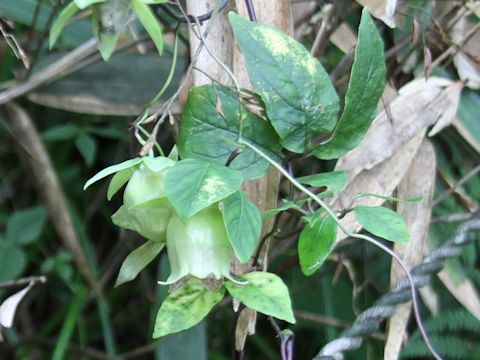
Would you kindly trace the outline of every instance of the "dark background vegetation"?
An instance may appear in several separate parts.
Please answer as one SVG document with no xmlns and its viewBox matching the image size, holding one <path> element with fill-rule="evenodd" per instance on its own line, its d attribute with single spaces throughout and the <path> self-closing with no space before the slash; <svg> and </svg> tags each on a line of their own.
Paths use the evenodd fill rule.
<svg viewBox="0 0 480 360">
<path fill-rule="evenodd" d="M 149 54 L 140 56 L 136 47 L 115 55 L 107 66 L 98 58 L 74 72 L 15 100 L 26 112 L 40 135 L 59 181 L 81 247 L 86 255 L 87 267 L 81 272 L 75 257 L 56 228 L 44 199 L 48 190 L 39 186 L 21 139 L 4 125 L 16 119 L 5 119 L 5 112 L 0 112 L 0 282 L 35 275 L 46 275 L 47 283 L 37 285 L 20 307 L 13 329 L 4 329 L 5 341 L 0 344 L 0 359 L 48 359 L 52 358 L 85 359 L 230 359 L 232 351 L 234 317 L 230 302 L 225 301 L 215 308 L 206 321 L 186 332 L 152 342 L 151 335 L 154 316 L 168 289 L 156 285 L 156 279 L 165 279 L 168 273 L 165 254 L 155 261 L 134 281 L 117 288 L 112 288 L 121 262 L 128 253 L 143 242 L 138 235 L 116 228 L 109 219 L 122 201 L 118 197 L 107 203 L 105 183 L 82 192 L 84 182 L 102 168 L 135 156 L 140 150 L 130 128 L 135 115 L 162 85 L 170 66 L 172 18 L 160 13 L 165 29 L 167 43 L 165 55 L 158 57 L 148 42 L 144 44 Z M 275 240 L 270 271 L 279 274 L 289 286 L 298 323 L 290 327 L 295 333 L 295 350 L 298 359 L 312 358 L 323 344 L 335 338 L 360 312 L 388 290 L 391 259 L 372 246 L 356 241 L 347 241 L 335 251 L 336 261 L 329 261 L 312 277 L 305 277 L 299 269 L 296 251 L 296 235 L 290 235 L 300 222 L 294 215 L 283 224 L 282 232 Z M 42 0 L 1 0 L 0 15 L 6 26 L 24 47 L 33 66 L 32 73 L 24 67 L 4 41 L 0 38 L 0 86 L 2 91 L 15 86 L 14 79 L 26 79 L 55 58 L 77 47 L 91 37 L 89 25 L 81 18 L 66 30 L 55 53 L 48 51 L 45 39 L 51 22 L 61 5 L 59 1 Z M 407 22 L 415 17 L 420 29 L 407 26 L 393 30 L 378 22 L 388 51 L 396 51 L 388 59 L 389 80 L 397 88 L 409 81 L 426 66 L 423 48 L 428 47 L 433 59 L 441 55 L 452 43 L 443 18 L 432 18 L 432 2 L 410 1 L 401 10 Z M 437 185 L 434 198 L 438 197 L 480 164 L 480 124 L 478 116 L 480 97 L 479 91 L 466 88 L 462 94 L 458 116 L 463 132 L 450 126 L 433 138 L 437 159 Z M 462 306 L 436 277 L 429 287 L 438 301 L 438 315 L 434 318 L 427 307 L 421 306 L 428 327 L 440 351 L 449 351 L 449 358 L 468 359 L 480 358 L 480 325 L 470 312 Z M 478 175 L 469 178 L 455 193 L 433 207 L 433 218 L 429 238 L 431 246 L 438 246 L 454 232 L 458 223 L 446 221 L 443 217 L 475 211 L 480 200 L 480 179 Z M 278 338 L 266 318 L 260 315 L 256 334 L 247 340 L 246 359 L 279 359 Z M 469 281 L 474 290 L 480 287 L 478 236 L 477 241 L 465 248 L 462 256 L 447 265 L 455 281 Z M 381 359 L 387 328 L 382 327 L 361 349 L 347 356 L 352 359 Z M 312 20 L 324 3 L 319 1 L 309 14 L 297 20 L 296 28 L 306 27 L 299 39 L 308 47 L 312 45 L 318 23 Z M 426 353 L 412 321 L 408 329 L 409 339 L 402 356 L 422 357 Z M 324 49 L 320 59 L 329 72 L 335 70 L 344 55 L 332 43 Z M 299 174 L 331 169 L 332 164 L 310 159 L 300 163 L 294 171 Z M 182 42 L 177 73 L 166 97 L 174 90 L 188 61 L 187 43 Z M 167 150 L 173 145 L 176 128 L 166 122 L 161 128 L 159 141 Z M 433 70 L 434 74 L 456 79 L 459 73 L 448 58 Z M 360 6 L 352 4 L 341 16 L 355 29 L 359 22 Z M 420 42 L 401 45 L 401 39 L 413 37 L 412 31 L 419 31 Z M 398 48 L 416 55 L 409 64 Z M 95 105 L 81 105 L 85 97 L 97 99 Z M 0 301 L 14 290 L 0 288 Z M 478 18 L 469 14 L 469 21 L 478 25 Z M 92 274 L 93 282 L 86 282 L 85 272 Z M 344 84 L 338 81 L 338 92 L 342 93 Z M 110 113 L 129 113 L 129 115 L 104 115 Z M 100 293 L 93 290 L 93 283 L 101 289 Z M 476 63 L 478 67 L 480 53 L 476 53 Z M 130 110 L 123 110 L 122 105 L 130 105 Z M 37 10 L 37 21 L 32 20 Z M 186 27 L 182 35 L 187 38 Z"/>
</svg>

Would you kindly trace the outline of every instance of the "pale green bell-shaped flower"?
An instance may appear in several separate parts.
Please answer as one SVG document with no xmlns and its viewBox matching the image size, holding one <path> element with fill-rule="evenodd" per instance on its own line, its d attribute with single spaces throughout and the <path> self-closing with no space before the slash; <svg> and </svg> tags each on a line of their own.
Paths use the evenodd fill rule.
<svg viewBox="0 0 480 360">
<path fill-rule="evenodd" d="M 174 215 L 169 221 L 167 231 L 167 249 L 171 270 L 171 274 L 165 283 L 159 282 L 161 284 L 169 284 L 174 283 L 184 277 L 189 275 L 197 278 L 204 279 L 208 277 L 214 277 L 215 279 L 230 278 L 229 269 L 233 250 L 227 236 L 221 213 L 216 204 L 199 212 L 183 222 L 178 216 Z"/>
<path fill-rule="evenodd" d="M 166 231 L 168 223 L 172 214 L 172 210 L 171 206 L 166 198 L 164 187 L 166 173 L 175 162 L 166 158 L 159 158 L 149 159 L 137 167 L 130 178 L 124 192 L 123 204 L 119 209 L 112 217 L 113 222 L 117 225 L 137 232 L 142 236 L 147 239 L 155 241 L 164 241 L 166 237 Z"/>
</svg>

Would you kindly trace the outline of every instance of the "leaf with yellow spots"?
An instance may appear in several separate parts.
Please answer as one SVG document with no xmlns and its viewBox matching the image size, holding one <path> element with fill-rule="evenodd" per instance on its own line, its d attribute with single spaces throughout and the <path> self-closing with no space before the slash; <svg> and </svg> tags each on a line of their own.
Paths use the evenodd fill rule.
<svg viewBox="0 0 480 360">
<path fill-rule="evenodd" d="M 225 291 L 223 287 L 213 291 L 206 289 L 201 280 L 193 278 L 179 289 L 172 291 L 163 302 L 157 314 L 154 327 L 153 338 L 155 339 L 170 334 L 179 332 L 190 328 L 199 323 L 210 311 L 215 305 L 223 299 Z"/>
<path fill-rule="evenodd" d="M 187 219 L 199 211 L 227 197 L 240 189 L 243 179 L 242 175 L 240 171 L 206 161 L 195 159 L 187 159 L 176 163 L 176 165 L 170 169 L 165 179 L 165 194 L 179 216 L 183 219 Z"/>
<path fill-rule="evenodd" d="M 338 97 L 328 75 L 322 66 L 302 45 L 286 34 L 277 29 L 261 24 L 249 21 L 231 12 L 229 18 L 237 41 L 244 56 L 249 76 L 252 84 L 261 97 L 265 104 L 267 114 L 274 128 L 279 135 L 283 146 L 293 152 L 302 153 L 314 137 L 332 131 L 335 125 L 339 109 L 339 102 Z"/>
</svg>

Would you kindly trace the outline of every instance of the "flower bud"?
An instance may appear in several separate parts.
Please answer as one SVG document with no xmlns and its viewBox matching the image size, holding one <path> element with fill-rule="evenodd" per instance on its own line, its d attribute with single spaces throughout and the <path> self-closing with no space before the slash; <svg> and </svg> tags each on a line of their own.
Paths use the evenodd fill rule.
<svg viewBox="0 0 480 360">
<path fill-rule="evenodd" d="M 232 255 L 232 248 L 227 236 L 221 213 L 218 209 L 217 204 L 210 207 L 199 212 L 184 222 L 178 216 L 174 215 L 168 223 L 167 234 L 167 249 L 171 270 L 171 274 L 166 283 L 172 283 L 177 281 L 183 277 L 189 275 L 202 279 L 212 276 L 218 279 L 229 276 L 230 263 Z"/>
</svg>

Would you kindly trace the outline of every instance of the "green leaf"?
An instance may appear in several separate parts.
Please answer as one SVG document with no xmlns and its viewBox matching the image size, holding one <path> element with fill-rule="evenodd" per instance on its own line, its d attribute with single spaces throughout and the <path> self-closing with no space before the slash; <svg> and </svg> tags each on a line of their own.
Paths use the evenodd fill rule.
<svg viewBox="0 0 480 360">
<path fill-rule="evenodd" d="M 73 1 L 80 9 L 84 9 L 93 4 L 108 1 L 106 0 L 73 0 Z"/>
<path fill-rule="evenodd" d="M 20 245 L 27 245 L 38 239 L 42 232 L 45 226 L 47 218 L 47 211 L 43 206 L 39 206 L 28 209 L 16 211 L 14 214 L 9 217 L 6 228 L 6 236 L 7 240 Z"/>
<path fill-rule="evenodd" d="M 42 86 L 36 90 L 35 102 L 45 106 L 85 114 L 99 114 L 129 116 L 137 116 L 157 92 L 159 87 L 167 80 L 172 60 L 171 54 L 166 54 L 160 57 L 157 52 L 145 54 L 118 52 L 107 62 L 102 61 L 94 63 Z M 170 97 L 178 86 L 185 69 L 186 62 L 183 57 L 179 55 L 171 85 L 161 97 L 160 102 L 163 102 Z M 103 131 L 89 127 L 89 132 L 102 136 L 117 137 L 122 133 L 121 139 L 125 140 L 125 131 L 123 125 L 113 122 Z M 67 53 L 50 52 L 38 60 L 33 72 L 42 69 L 61 58 Z M 112 134 L 114 128 L 117 135 Z M 93 27 L 89 23 L 89 30 Z M 110 129 L 110 135 L 106 132 Z"/>
<path fill-rule="evenodd" d="M 257 246 L 261 231 L 262 225 L 262 219 L 259 209 L 250 200 L 246 194 L 242 191 L 238 191 L 231 195 L 223 201 L 223 218 L 228 238 L 233 247 L 236 255 L 241 263 L 246 263 L 253 254 Z"/>
<path fill-rule="evenodd" d="M 85 163 L 89 166 L 93 165 L 96 156 L 97 150 L 97 143 L 93 137 L 84 133 L 80 133 L 75 139 L 75 144 L 77 148 L 83 157 L 85 161 Z"/>
<path fill-rule="evenodd" d="M 110 181 L 107 193 L 107 199 L 110 201 L 112 198 L 128 181 L 132 175 L 134 171 L 132 168 L 128 168 L 115 173 L 115 174 Z"/>
<path fill-rule="evenodd" d="M 122 131 L 119 127 L 109 126 L 101 126 L 103 127 L 97 126 L 92 126 L 94 127 L 89 127 L 85 130 L 88 130 L 86 131 L 97 136 L 121 141 L 125 141 L 125 132 L 122 128 Z M 124 76 L 123 72 L 121 76 Z"/>
<path fill-rule="evenodd" d="M 347 183 L 346 173 L 342 171 L 334 171 L 332 172 L 315 174 L 298 178 L 296 180 L 303 184 L 306 184 L 315 187 L 320 187 L 324 186 L 328 188 L 327 189 L 337 193 L 341 192 L 345 187 Z"/>
<path fill-rule="evenodd" d="M 68 308 L 62 321 L 63 325 L 55 345 L 51 359 L 54 360 L 58 360 L 65 359 L 68 355 L 66 356 L 71 339 L 77 324 L 77 321 L 86 302 L 89 292 L 88 288 L 74 284 L 72 289 L 74 296 L 69 300 Z"/>
<path fill-rule="evenodd" d="M 11 244 L 0 243 L 0 281 L 14 280 L 23 274 L 27 264 L 27 259 L 25 254 L 22 249 L 18 247 Z"/>
<path fill-rule="evenodd" d="M 62 10 L 57 18 L 53 24 L 50 31 L 49 38 L 49 48 L 51 49 L 54 45 L 59 37 L 63 29 L 67 23 L 69 19 L 79 11 L 79 8 L 75 2 L 71 2 Z"/>
<path fill-rule="evenodd" d="M 144 163 L 151 171 L 156 172 L 160 172 L 164 170 L 169 167 L 173 166 L 176 162 L 166 157 L 160 156 L 152 158 L 153 157 L 147 156 L 149 157 L 144 157 Z"/>
<path fill-rule="evenodd" d="M 193 159 L 187 159 L 177 163 L 175 166 L 170 169 L 165 178 L 165 192 L 167 197 L 180 217 L 185 219 L 193 215 L 199 211 L 225 198 L 239 190 L 243 179 L 239 171 L 204 161 Z"/>
<path fill-rule="evenodd" d="M 130 253 L 123 262 L 120 269 L 119 274 L 115 283 L 115 287 L 132 280 L 152 261 L 153 261 L 162 250 L 166 244 L 163 242 L 158 242 L 149 240 L 139 247 Z"/>
<path fill-rule="evenodd" d="M 284 33 L 272 27 L 258 23 L 249 21 L 231 12 L 229 18 L 237 41 L 244 56 L 251 83 L 260 94 L 266 106 L 266 111 L 273 126 L 279 135 L 283 146 L 293 152 L 302 153 L 313 137 L 332 130 L 336 124 L 339 108 L 338 97 L 328 75 L 318 61 L 299 43 Z"/>
<path fill-rule="evenodd" d="M 103 60 L 107 62 L 115 50 L 118 40 L 119 36 L 118 34 L 112 35 L 106 34 L 96 30 L 96 28 L 94 25 L 94 33 L 96 37 L 97 41 L 97 45 Z"/>
<path fill-rule="evenodd" d="M 158 338 L 170 334 L 185 330 L 199 323 L 224 296 L 224 288 L 212 291 L 206 289 L 201 280 L 192 278 L 179 289 L 171 292 L 163 302 L 157 314 L 154 327 L 153 338 Z"/>
<path fill-rule="evenodd" d="M 358 145 L 363 138 L 375 117 L 377 105 L 383 92 L 386 72 L 383 41 L 367 9 L 364 8 L 359 29 L 358 40 L 348 88 L 346 93 L 344 110 L 331 138 L 316 148 L 312 154 L 321 159 L 337 159 Z"/>
<path fill-rule="evenodd" d="M 102 170 L 94 176 L 87 181 L 84 186 L 83 190 L 87 189 L 91 185 L 96 182 L 110 175 L 123 170 L 136 166 L 144 160 L 143 158 L 133 158 L 135 159 L 130 159 L 118 164 L 113 165 L 106 168 Z"/>
<path fill-rule="evenodd" d="M 52 141 L 50 142 L 59 141 L 63 141 L 72 139 L 79 133 L 79 128 L 74 124 L 63 124 L 50 128 L 41 134 L 44 141 Z"/>
<path fill-rule="evenodd" d="M 238 96 L 230 90 L 218 85 L 205 85 L 198 87 L 193 87 L 190 92 L 184 108 L 180 129 L 178 146 L 180 157 L 185 158 L 197 158 L 211 161 L 220 164 L 225 164 L 231 154 L 239 148 L 237 141 L 240 121 L 239 106 L 242 106 L 243 124 L 242 136 L 275 159 L 280 154 L 281 148 L 278 137 L 268 122 L 248 111 L 244 104 L 240 105 Z M 246 180 L 263 177 L 270 164 L 247 147 L 230 163 L 229 167 L 240 170 Z"/>
<path fill-rule="evenodd" d="M 277 215 L 279 213 L 286 210 L 295 209 L 301 209 L 302 205 L 308 200 L 304 199 L 295 202 L 288 200 L 283 199 L 283 204 L 276 208 L 264 211 L 261 215 L 263 220 L 270 218 Z"/>
<path fill-rule="evenodd" d="M 318 270 L 331 252 L 335 245 L 337 230 L 337 225 L 334 219 L 328 215 L 324 215 L 324 216 L 310 223 L 304 228 L 300 234 L 298 245 L 298 252 L 301 268 L 303 273 L 308 276 L 311 275 Z"/>
<path fill-rule="evenodd" d="M 287 321 L 291 323 L 295 323 L 295 319 L 293 313 L 288 288 L 278 276 L 274 274 L 265 272 L 252 272 L 241 276 L 238 278 L 249 283 L 241 285 L 228 281 L 225 284 L 228 291 L 234 298 L 242 302 L 248 307 L 266 315 L 270 315 L 276 318 Z"/>
<path fill-rule="evenodd" d="M 409 242 L 410 240 L 409 230 L 403 218 L 397 213 L 385 207 L 378 207 L 356 206 L 354 209 L 355 216 L 360 223 L 366 230 L 375 235 L 384 239 L 397 242 Z"/>
<path fill-rule="evenodd" d="M 131 6 L 134 12 L 145 29 L 153 41 L 159 53 L 162 54 L 163 50 L 163 37 L 161 28 L 159 23 L 156 17 L 150 8 L 150 7 L 140 0 L 131 0 Z"/>
</svg>

